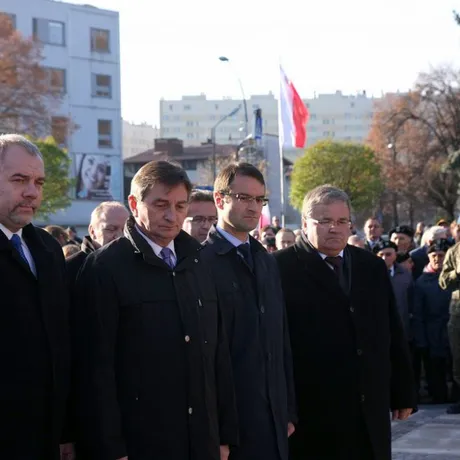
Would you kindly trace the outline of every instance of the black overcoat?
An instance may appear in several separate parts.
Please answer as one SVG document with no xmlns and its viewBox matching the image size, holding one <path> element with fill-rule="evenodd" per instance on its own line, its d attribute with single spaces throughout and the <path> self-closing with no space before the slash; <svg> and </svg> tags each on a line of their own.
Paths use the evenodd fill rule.
<svg viewBox="0 0 460 460">
<path fill-rule="evenodd" d="M 230 358 L 214 283 L 200 257 L 201 245 L 183 231 L 174 241 L 178 262 L 173 271 L 160 259 L 139 232 L 131 217 L 126 224 L 125 236 L 89 255 L 76 281 L 77 303 L 74 312 L 75 347 L 77 382 L 77 407 L 82 437 L 78 440 L 90 460 L 112 460 L 128 455 L 130 460 L 220 460 L 219 444 L 237 444 L 237 421 Z"/>
<path fill-rule="evenodd" d="M 282 290 L 277 265 L 272 256 L 268 254 L 261 244 L 251 237 L 250 246 L 254 268 L 253 272 L 237 251 L 236 247 L 227 240 L 213 227 L 210 232 L 203 251 L 203 261 L 211 267 L 216 280 L 229 341 L 232 360 L 240 428 L 240 446 L 231 453 L 231 460 L 278 459 L 285 460 L 288 456 L 288 446 L 287 429 L 288 421 L 296 422 L 292 367 L 292 360 Z"/>
<path fill-rule="evenodd" d="M 1 310 L 0 333 L 0 361 L 2 371 L 0 381 L 0 458 L 11 460 L 29 458 L 44 460 L 59 458 L 59 445 L 62 435 L 69 382 L 70 347 L 68 317 L 69 303 L 66 286 L 64 258 L 61 247 L 53 237 L 46 232 L 28 224 L 23 230 L 23 237 L 33 257 L 37 273 L 37 279 L 1 230 L 0 232 L 0 300 Z"/>
<path fill-rule="evenodd" d="M 351 246 L 345 248 L 346 277 L 350 292 L 347 296 L 340 286 L 336 275 L 303 235 L 293 247 L 274 253 L 281 273 L 291 339 L 294 367 L 294 374 L 299 417 L 297 431 L 291 439 L 291 459 L 296 460 L 311 458 L 317 460 L 351 460 L 356 449 L 369 440 L 373 456 L 356 458 L 380 460 L 390 460 L 390 409 L 411 408 L 415 403 L 414 386 L 407 342 L 395 301 L 387 270 L 383 261 L 367 251 Z"/>
</svg>

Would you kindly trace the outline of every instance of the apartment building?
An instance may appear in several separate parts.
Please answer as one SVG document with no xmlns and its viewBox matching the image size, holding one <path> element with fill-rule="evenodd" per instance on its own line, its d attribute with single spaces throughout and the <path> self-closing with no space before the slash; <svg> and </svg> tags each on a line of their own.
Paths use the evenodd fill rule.
<svg viewBox="0 0 460 460">
<path fill-rule="evenodd" d="M 139 124 L 133 123 L 123 120 L 122 127 L 122 134 L 123 146 L 122 151 L 124 159 L 129 158 L 153 148 L 154 148 L 155 139 L 159 137 L 160 131 L 157 126 L 153 126 L 146 123 L 141 123 Z"/>
<path fill-rule="evenodd" d="M 184 96 L 179 100 L 160 100 L 160 137 L 175 137 L 183 140 L 185 145 L 199 145 L 211 137 L 212 130 L 217 124 L 215 139 L 216 143 L 239 143 L 244 137 L 244 116 L 243 101 L 228 98 L 220 100 L 207 100 L 206 95 L 202 94 L 197 96 Z M 319 94 L 313 98 L 304 100 L 310 112 L 310 119 L 307 127 L 308 145 L 327 138 L 357 142 L 363 142 L 369 133 L 375 104 L 378 99 L 368 96 L 363 92 L 353 95 L 344 95 L 341 91 L 331 94 Z M 273 93 L 263 95 L 254 95 L 249 97 L 246 102 L 249 121 L 249 132 L 253 132 L 254 116 L 254 111 L 260 108 L 262 112 L 264 134 L 278 135 L 278 102 Z M 221 121 L 224 118 L 238 107 L 241 109 L 235 114 Z"/>
<path fill-rule="evenodd" d="M 9 15 L 15 27 L 26 37 L 32 36 L 43 44 L 44 65 L 49 71 L 53 83 L 61 88 L 63 93 L 63 102 L 52 116 L 53 133 L 59 142 L 68 148 L 72 161 L 71 175 L 75 180 L 75 187 L 72 191 L 72 203 L 69 208 L 51 216 L 49 223 L 86 227 L 92 210 L 101 201 L 111 199 L 122 199 L 122 161 L 119 20 L 119 13 L 85 5 L 78 5 L 52 0 L 1 0 L 0 11 Z M 60 128 L 69 118 L 76 129 L 64 134 Z"/>
</svg>

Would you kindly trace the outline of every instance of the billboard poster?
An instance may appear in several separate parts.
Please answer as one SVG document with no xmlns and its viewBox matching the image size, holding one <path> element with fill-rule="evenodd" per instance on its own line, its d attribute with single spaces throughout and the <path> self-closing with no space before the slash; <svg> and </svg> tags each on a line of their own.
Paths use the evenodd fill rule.
<svg viewBox="0 0 460 460">
<path fill-rule="evenodd" d="M 76 199 L 81 200 L 108 201 L 113 200 L 119 200 L 121 196 L 121 157 L 112 155 L 84 154 L 76 154 Z"/>
</svg>

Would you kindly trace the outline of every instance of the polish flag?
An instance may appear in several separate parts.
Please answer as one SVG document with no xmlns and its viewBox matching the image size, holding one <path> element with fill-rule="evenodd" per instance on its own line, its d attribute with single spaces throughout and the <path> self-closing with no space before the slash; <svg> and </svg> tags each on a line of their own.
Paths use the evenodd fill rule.
<svg viewBox="0 0 460 460">
<path fill-rule="evenodd" d="M 262 208 L 262 211 L 261 216 L 259 222 L 259 227 L 258 225 L 259 230 L 260 230 L 267 225 L 271 225 L 271 218 L 269 206 L 268 204 Z"/>
<path fill-rule="evenodd" d="M 279 110 L 279 125 L 280 145 L 288 148 L 292 147 L 301 148 L 305 147 L 306 141 L 306 127 L 309 117 L 309 113 L 307 108 L 300 97 L 293 84 L 287 77 L 280 65 L 280 87 Z"/>
</svg>

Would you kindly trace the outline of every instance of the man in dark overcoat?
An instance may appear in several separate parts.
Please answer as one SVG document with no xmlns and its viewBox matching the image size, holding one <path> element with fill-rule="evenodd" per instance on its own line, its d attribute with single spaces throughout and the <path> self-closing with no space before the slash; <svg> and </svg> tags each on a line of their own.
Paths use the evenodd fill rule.
<svg viewBox="0 0 460 460">
<path fill-rule="evenodd" d="M 301 237 L 294 246 L 274 254 L 280 269 L 285 298 L 291 339 L 299 420 L 290 445 L 292 460 L 314 459 L 319 460 L 391 460 L 390 409 L 394 419 L 406 420 L 415 404 L 414 385 L 407 342 L 384 262 L 367 251 L 346 244 L 350 227 L 350 203 L 347 195 L 337 188 L 325 185 L 312 190 L 306 195 L 303 206 L 303 229 Z"/>
<path fill-rule="evenodd" d="M 276 263 L 259 242 L 248 235 L 258 224 L 263 207 L 267 202 L 263 175 L 255 166 L 245 163 L 227 165 L 220 173 L 215 182 L 214 197 L 218 213 L 218 224 L 211 229 L 203 251 L 203 260 L 210 265 L 216 277 L 231 351 L 240 430 L 240 446 L 231 450 L 230 460 L 288 460 L 288 436 L 293 433 L 296 419 L 292 369 L 292 360 L 280 279 Z"/>
<path fill-rule="evenodd" d="M 200 256 L 201 244 L 180 229 L 187 214 L 191 184 L 183 168 L 165 161 L 149 162 L 139 170 L 132 181 L 129 203 L 133 216 L 128 219 L 124 236 L 88 256 L 77 280 L 76 291 L 78 295 L 74 321 L 77 386 L 77 408 L 82 439 L 77 439 L 90 460 L 126 459 L 133 460 L 223 460 L 228 457 L 229 445 L 237 445 L 237 420 L 230 357 L 214 282 Z"/>
<path fill-rule="evenodd" d="M 43 196 L 43 186 L 45 179 L 44 163 L 40 152 L 36 146 L 20 135 L 0 135 L 0 286 L 2 314 L 0 324 L 0 360 L 2 368 L 0 383 L 0 459 L 11 460 L 59 460 L 69 380 L 70 351 L 68 320 L 68 295 L 66 287 L 64 258 L 61 247 L 51 235 L 31 224 L 35 212 L 39 209 Z M 64 450 L 70 446 L 61 446 Z"/>
</svg>

